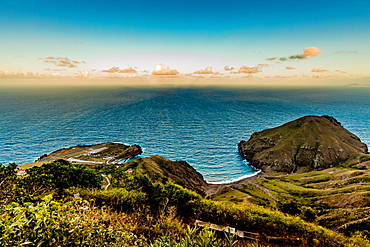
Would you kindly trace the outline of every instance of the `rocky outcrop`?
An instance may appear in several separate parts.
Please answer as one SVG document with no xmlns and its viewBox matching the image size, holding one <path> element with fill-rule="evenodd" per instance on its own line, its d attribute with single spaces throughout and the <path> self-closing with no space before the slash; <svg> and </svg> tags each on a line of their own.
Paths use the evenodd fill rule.
<svg viewBox="0 0 370 247">
<path fill-rule="evenodd" d="M 116 156 L 115 158 L 118 160 L 123 159 L 127 159 L 132 158 L 141 154 L 142 154 L 142 149 L 139 145 L 135 144 L 135 145 L 128 146 L 124 144 L 116 143 L 110 144 L 116 146 L 113 146 L 113 151 L 114 149 L 113 155 L 117 155 Z M 107 154 L 110 149 L 109 149 L 102 151 L 104 152 Z M 102 155 L 101 154 L 102 152 L 98 154 Z"/>
<path fill-rule="evenodd" d="M 301 171 L 321 170 L 332 166 L 337 165 L 355 155 L 361 153 L 369 153 L 366 144 L 362 143 L 358 137 L 344 128 L 337 120 L 329 116 L 306 116 L 275 128 L 269 129 L 254 133 L 248 141 L 241 141 L 238 146 L 240 152 L 250 164 L 266 172 L 270 171 L 285 172 L 291 173 Z"/>
</svg>

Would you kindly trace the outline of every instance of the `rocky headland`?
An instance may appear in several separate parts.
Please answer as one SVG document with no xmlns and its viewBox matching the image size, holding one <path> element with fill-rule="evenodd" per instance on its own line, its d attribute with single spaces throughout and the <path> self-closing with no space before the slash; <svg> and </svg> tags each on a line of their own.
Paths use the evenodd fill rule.
<svg viewBox="0 0 370 247">
<path fill-rule="evenodd" d="M 249 163 L 255 167 L 261 169 L 265 172 L 273 171 L 290 173 L 299 172 L 304 172 L 325 169 L 339 164 L 358 154 L 364 154 L 368 153 L 368 148 L 358 137 L 344 128 L 335 118 L 328 116 L 306 116 L 277 127 L 252 134 L 248 141 L 241 141 L 238 145 L 239 150 Z"/>
</svg>

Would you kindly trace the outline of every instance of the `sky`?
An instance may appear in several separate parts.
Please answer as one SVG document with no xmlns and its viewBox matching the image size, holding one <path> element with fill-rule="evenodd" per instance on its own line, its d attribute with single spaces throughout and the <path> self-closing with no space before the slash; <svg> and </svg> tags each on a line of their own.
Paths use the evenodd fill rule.
<svg viewBox="0 0 370 247">
<path fill-rule="evenodd" d="M 118 75 L 151 73 L 157 64 L 166 64 L 165 74 L 170 74 L 174 71 L 183 74 L 208 75 L 206 67 L 212 67 L 211 73 L 223 76 L 245 76 L 265 78 L 311 77 L 316 78 L 370 78 L 370 1 L 366 0 L 345 1 L 341 0 L 301 0 L 277 0 L 254 1 L 245 0 L 217 1 L 181 0 L 175 1 L 159 0 L 155 1 L 141 0 L 130 1 L 120 0 L 103 1 L 71 0 L 58 1 L 42 0 L 0 0 L 0 70 L 2 74 L 36 73 L 58 75 Z"/>
</svg>

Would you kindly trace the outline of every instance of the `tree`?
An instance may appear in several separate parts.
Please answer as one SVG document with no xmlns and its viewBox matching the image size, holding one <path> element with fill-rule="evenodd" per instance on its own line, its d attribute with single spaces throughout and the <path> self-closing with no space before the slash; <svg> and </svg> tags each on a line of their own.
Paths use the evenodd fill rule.
<svg viewBox="0 0 370 247">
<path fill-rule="evenodd" d="M 40 188 L 45 189 L 52 190 L 56 190 L 57 192 L 61 192 L 66 189 L 71 187 L 92 188 L 100 188 L 101 186 L 102 176 L 96 171 L 92 169 L 88 168 L 84 165 L 80 164 L 73 164 L 65 160 L 60 159 L 49 163 L 44 164 L 40 167 L 33 167 L 27 170 L 28 176 L 24 177 L 19 185 L 22 187 L 31 191 L 39 190 Z"/>
<path fill-rule="evenodd" d="M 14 197 L 13 194 L 13 188 L 17 181 L 17 166 L 15 163 L 11 163 L 7 166 L 3 166 L 5 165 L 0 164 L 0 201 L 3 202 L 12 201 Z"/>
<path fill-rule="evenodd" d="M 279 207 L 281 212 L 289 214 L 296 216 L 300 214 L 301 213 L 300 206 L 296 201 L 288 201 L 290 202 L 284 203 Z"/>
</svg>

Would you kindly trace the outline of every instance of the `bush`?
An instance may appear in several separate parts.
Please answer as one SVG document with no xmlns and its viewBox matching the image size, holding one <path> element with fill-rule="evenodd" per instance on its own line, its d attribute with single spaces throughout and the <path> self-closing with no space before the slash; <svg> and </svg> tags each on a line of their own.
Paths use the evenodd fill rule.
<svg viewBox="0 0 370 247">
<path fill-rule="evenodd" d="M 74 193 L 79 193 L 81 197 L 87 200 L 93 200 L 99 206 L 107 206 L 113 209 L 118 212 L 125 212 L 137 210 L 147 205 L 147 196 L 145 193 L 138 191 L 128 191 L 123 188 L 115 188 L 108 190 L 88 190 L 84 189 L 70 190 Z"/>
<path fill-rule="evenodd" d="M 17 181 L 17 165 L 14 163 L 12 163 L 7 166 L 0 164 L 0 202 L 8 202 L 14 200 L 15 197 L 13 189 Z"/>
<path fill-rule="evenodd" d="M 27 170 L 28 176 L 25 177 L 26 182 L 31 183 L 39 183 L 45 186 L 62 191 L 65 189 L 72 187 L 93 188 L 101 188 L 102 177 L 97 171 L 89 168 L 82 164 L 74 164 L 64 160 L 60 159 L 49 163 L 44 164 L 40 167 L 33 167 Z"/>
<path fill-rule="evenodd" d="M 299 209 L 301 210 L 301 214 L 300 217 L 304 220 L 309 222 L 313 222 L 317 219 L 317 215 L 315 211 L 310 207 L 303 206 Z"/>
<path fill-rule="evenodd" d="M 215 232 L 207 229 L 200 230 L 197 228 L 192 228 L 188 227 L 187 232 L 185 236 L 182 240 L 178 241 L 173 240 L 170 235 L 165 234 L 151 244 L 150 247 L 190 247 L 194 246 L 211 247 L 232 247 L 236 246 L 237 242 L 235 235 L 225 233 L 225 238 L 222 240 L 215 237 Z"/>
<path fill-rule="evenodd" d="M 300 205 L 295 201 L 289 201 L 291 202 L 283 203 L 283 204 L 279 206 L 279 208 L 281 212 L 296 216 L 297 215 L 301 214 Z"/>
<path fill-rule="evenodd" d="M 12 247 L 15 246 L 115 246 L 139 246 L 141 241 L 133 234 L 122 230 L 109 227 L 101 223 L 101 213 L 90 206 L 88 202 L 84 201 L 74 201 L 63 204 L 53 201 L 51 196 L 46 196 L 41 203 L 35 205 L 29 204 L 22 206 L 16 203 L 12 203 L 1 207 L 0 212 L 0 216 L 2 220 L 0 223 L 0 245 Z"/>
</svg>

